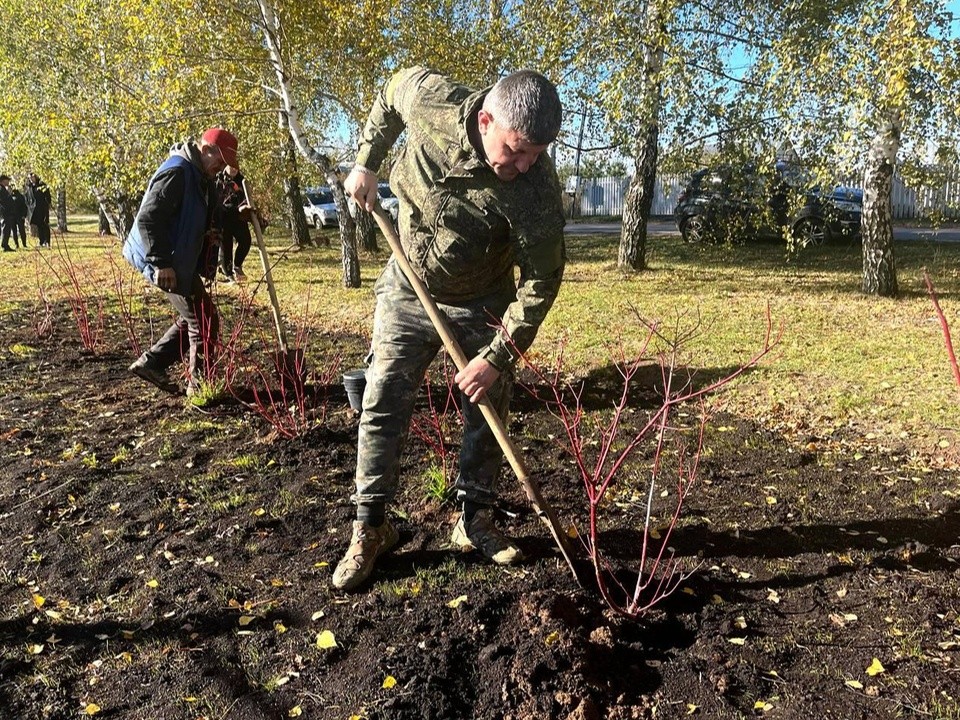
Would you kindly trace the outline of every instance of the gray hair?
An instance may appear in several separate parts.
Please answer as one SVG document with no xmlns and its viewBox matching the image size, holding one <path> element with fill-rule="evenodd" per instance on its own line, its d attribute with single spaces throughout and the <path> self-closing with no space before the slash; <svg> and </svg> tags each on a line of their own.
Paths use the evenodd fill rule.
<svg viewBox="0 0 960 720">
<path fill-rule="evenodd" d="M 528 141 L 537 145 L 545 145 L 554 141 L 559 133 L 562 117 L 562 105 L 556 88 L 546 77 L 532 70 L 522 70 L 504 77 L 495 84 L 484 100 L 483 109 L 490 113 L 498 123 L 509 129 L 517 131 Z"/>
</svg>

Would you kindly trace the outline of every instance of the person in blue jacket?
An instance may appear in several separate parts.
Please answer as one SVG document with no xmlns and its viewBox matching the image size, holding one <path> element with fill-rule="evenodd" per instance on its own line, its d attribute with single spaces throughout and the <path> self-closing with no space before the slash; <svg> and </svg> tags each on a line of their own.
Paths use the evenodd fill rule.
<svg viewBox="0 0 960 720">
<path fill-rule="evenodd" d="M 237 138 L 222 128 L 210 128 L 203 133 L 199 141 L 191 139 L 173 146 L 168 157 L 151 178 L 131 230 L 123 245 L 123 255 L 149 281 L 165 292 L 178 314 L 177 319 L 160 339 L 129 367 L 130 372 L 168 392 L 180 394 L 180 386 L 169 378 L 168 369 L 187 353 L 188 366 L 187 395 L 193 395 L 203 374 L 204 347 L 217 338 L 218 318 L 216 309 L 201 279 L 216 268 L 219 231 L 218 199 L 214 179 L 227 166 L 237 167 Z"/>
</svg>

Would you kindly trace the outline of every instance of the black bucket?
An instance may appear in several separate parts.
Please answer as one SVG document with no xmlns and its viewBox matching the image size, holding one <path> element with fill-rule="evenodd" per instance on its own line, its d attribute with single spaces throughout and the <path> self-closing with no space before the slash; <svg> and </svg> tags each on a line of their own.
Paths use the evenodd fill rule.
<svg viewBox="0 0 960 720">
<path fill-rule="evenodd" d="M 365 386 L 365 369 L 356 369 L 348 371 L 343 374 L 343 384 L 347 394 L 349 405 L 354 410 L 359 412 L 362 408 L 362 399 Z"/>
</svg>

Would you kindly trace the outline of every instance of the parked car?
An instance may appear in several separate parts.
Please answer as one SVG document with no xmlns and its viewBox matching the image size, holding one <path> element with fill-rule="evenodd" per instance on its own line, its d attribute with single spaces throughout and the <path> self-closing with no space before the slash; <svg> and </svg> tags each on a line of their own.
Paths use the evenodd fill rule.
<svg viewBox="0 0 960 720">
<path fill-rule="evenodd" d="M 380 182 L 378 185 L 378 192 L 381 206 L 387 210 L 395 224 L 398 222 L 399 205 L 399 201 L 393 192 L 388 182 Z"/>
<path fill-rule="evenodd" d="M 863 195 L 862 189 L 839 186 L 826 192 L 811 184 L 805 173 L 788 163 L 777 163 L 771 178 L 764 178 L 752 167 L 705 169 L 695 172 L 681 194 L 674 212 L 674 218 L 683 237 L 687 242 L 722 241 L 728 239 L 739 241 L 752 236 L 782 235 L 786 229 L 796 243 L 802 246 L 818 245 L 837 238 L 856 238 L 860 235 Z"/>
<path fill-rule="evenodd" d="M 328 227 L 335 227 L 340 223 L 332 191 L 326 187 L 322 188 L 308 189 L 305 194 L 303 206 L 305 214 L 308 220 L 315 228 Z"/>
<path fill-rule="evenodd" d="M 398 221 L 399 203 L 388 182 L 382 181 L 378 183 L 378 195 L 381 206 L 387 211 L 395 225 Z M 353 198 L 348 198 L 348 207 L 352 218 L 356 216 L 356 206 Z"/>
</svg>

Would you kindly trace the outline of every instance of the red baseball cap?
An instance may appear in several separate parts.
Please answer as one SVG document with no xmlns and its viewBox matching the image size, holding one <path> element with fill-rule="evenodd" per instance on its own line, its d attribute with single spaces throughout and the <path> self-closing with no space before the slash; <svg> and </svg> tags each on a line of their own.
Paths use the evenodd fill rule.
<svg viewBox="0 0 960 720">
<path fill-rule="evenodd" d="M 217 146 L 225 163 L 230 166 L 236 168 L 238 167 L 237 158 L 237 152 L 238 142 L 235 136 L 227 130 L 220 128 L 210 128 L 203 133 L 201 138 L 205 143 Z"/>
</svg>

